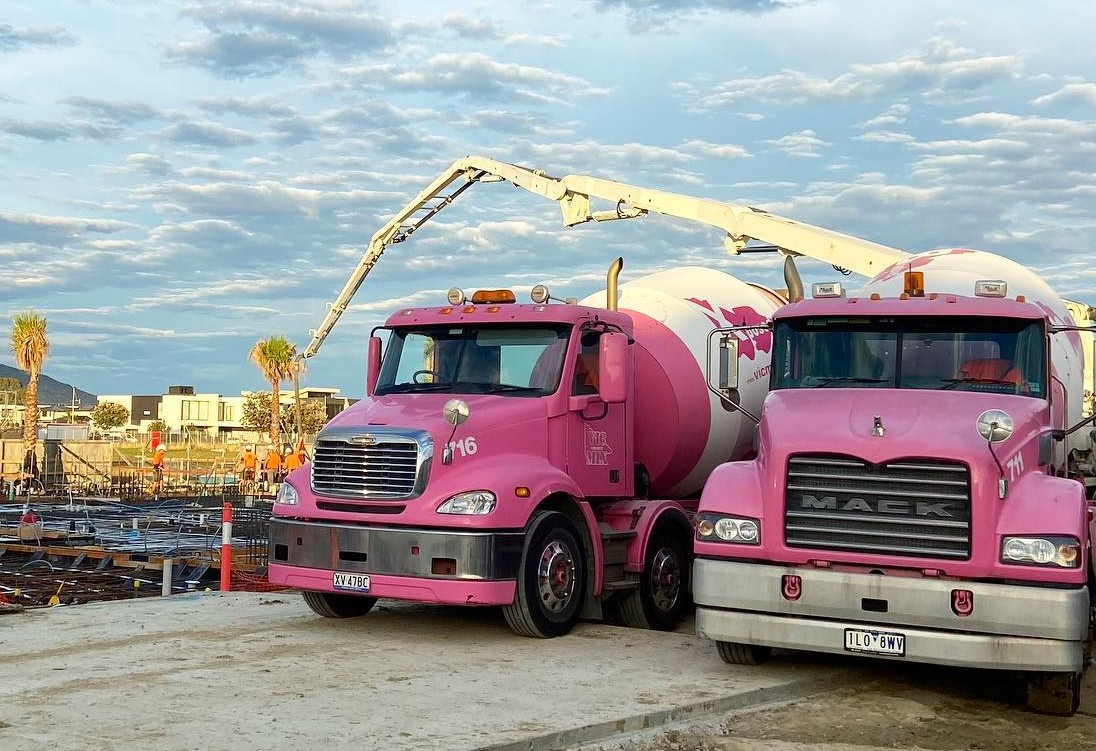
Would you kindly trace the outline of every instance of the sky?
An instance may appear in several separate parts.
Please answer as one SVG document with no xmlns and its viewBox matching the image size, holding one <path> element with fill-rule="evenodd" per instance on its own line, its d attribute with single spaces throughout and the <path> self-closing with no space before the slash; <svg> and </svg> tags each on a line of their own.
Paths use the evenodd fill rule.
<svg viewBox="0 0 1096 751">
<path fill-rule="evenodd" d="M 201 393 L 235 394 L 265 386 L 246 353 L 259 339 L 282 334 L 303 349 L 378 229 L 452 162 L 469 154 L 544 170 L 549 175 L 583 174 L 749 206 L 915 252 L 946 246 L 994 251 L 1036 269 L 1060 295 L 1095 305 L 1096 178 L 1096 2 L 1053 0 L 1034 12 L 1030 0 L 601 0 L 538 1 L 262 0 L 4 0 L 0 32 L 0 314 L 34 309 L 47 318 L 52 351 L 43 372 L 92 393 L 162 394 L 169 385 L 192 385 Z M 308 368 L 303 384 L 362 395 L 366 338 L 401 306 L 443 304 L 447 288 L 513 288 L 523 300 L 534 284 L 547 283 L 556 297 L 583 297 L 604 288 L 605 269 L 618 254 L 625 260 L 622 282 L 672 266 L 704 264 L 769 287 L 783 287 L 781 259 L 772 254 L 727 255 L 717 229 L 658 216 L 565 229 L 556 203 L 499 183 L 475 185 L 406 243 L 390 246 Z M 841 278 L 829 265 L 806 259 L 798 265 L 806 284 Z"/>
</svg>

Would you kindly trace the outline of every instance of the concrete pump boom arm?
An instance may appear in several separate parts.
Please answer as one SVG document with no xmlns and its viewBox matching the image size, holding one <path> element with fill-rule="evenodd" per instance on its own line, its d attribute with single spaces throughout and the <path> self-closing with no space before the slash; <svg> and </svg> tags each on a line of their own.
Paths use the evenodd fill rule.
<svg viewBox="0 0 1096 751">
<path fill-rule="evenodd" d="M 870 277 L 910 255 L 904 251 L 768 213 L 758 209 L 581 175 L 552 178 L 542 172 L 484 157 L 468 156 L 453 163 L 373 235 L 366 251 L 318 328 L 310 332 L 313 337 L 301 356 L 306 358 L 314 356 L 388 245 L 403 242 L 476 182 L 509 182 L 532 193 L 559 202 L 565 227 L 592 221 L 604 221 L 642 217 L 651 212 L 707 224 L 725 231 L 724 245 L 730 253 L 742 253 L 751 239 L 772 245 L 785 254 L 806 256 Z M 610 201 L 616 208 L 605 211 L 591 211 L 590 198 Z M 449 194 L 443 192 L 460 182 Z"/>
</svg>

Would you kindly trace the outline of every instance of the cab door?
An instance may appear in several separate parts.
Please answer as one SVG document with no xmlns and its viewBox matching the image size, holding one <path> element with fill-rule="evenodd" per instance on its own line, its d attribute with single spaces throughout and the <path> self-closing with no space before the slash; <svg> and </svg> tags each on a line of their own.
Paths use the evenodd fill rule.
<svg viewBox="0 0 1096 751">
<path fill-rule="evenodd" d="M 567 419 L 567 455 L 566 470 L 586 496 L 620 496 L 629 493 L 628 456 L 627 403 L 608 404 L 601 399 L 598 390 L 598 338 L 595 332 L 584 332 L 579 354 L 567 366 L 563 375 L 563 385 L 570 388 Z"/>
</svg>

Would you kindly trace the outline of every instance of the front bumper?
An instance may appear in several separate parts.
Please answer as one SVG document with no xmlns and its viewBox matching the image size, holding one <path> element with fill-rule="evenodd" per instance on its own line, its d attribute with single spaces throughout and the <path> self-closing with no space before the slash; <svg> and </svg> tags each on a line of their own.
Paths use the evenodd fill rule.
<svg viewBox="0 0 1096 751">
<path fill-rule="evenodd" d="M 903 657 L 876 656 L 909 661 L 979 668 L 1065 672 L 1082 671 L 1084 642 L 1088 636 L 1089 596 L 1087 588 L 1058 588 L 869 574 L 854 574 L 816 569 L 705 559 L 696 559 L 693 570 L 693 596 L 697 605 L 696 634 L 712 640 L 832 653 L 852 653 L 845 649 L 845 629 L 866 629 L 904 634 L 905 652 Z M 973 593 L 974 610 L 963 618 L 952 611 L 952 591 L 960 588 Z M 798 600 L 789 600 L 781 594 L 785 574 L 802 577 Z"/>
<path fill-rule="evenodd" d="M 524 532 L 438 530 L 420 528 L 366 527 L 357 525 L 275 518 L 270 523 L 269 576 L 270 582 L 302 589 L 333 592 L 332 571 L 369 574 L 371 581 L 370 596 L 440 603 L 491 605 L 512 603 L 524 540 Z"/>
</svg>

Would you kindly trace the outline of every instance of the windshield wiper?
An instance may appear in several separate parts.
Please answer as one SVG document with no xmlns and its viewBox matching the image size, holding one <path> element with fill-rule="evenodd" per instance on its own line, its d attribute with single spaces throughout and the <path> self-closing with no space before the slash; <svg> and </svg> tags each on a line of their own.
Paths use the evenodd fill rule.
<svg viewBox="0 0 1096 751">
<path fill-rule="evenodd" d="M 998 385 L 1017 386 L 1016 382 L 1011 380 L 992 378 L 977 378 L 968 377 L 964 378 L 942 378 L 941 381 L 947 384 L 939 390 L 949 390 L 961 384 L 979 384 Z"/>
<path fill-rule="evenodd" d="M 879 378 L 874 378 L 850 376 L 836 376 L 827 378 L 814 385 L 812 387 L 824 387 L 836 382 L 847 383 L 887 383 L 891 379 Z"/>
<path fill-rule="evenodd" d="M 442 391 L 451 388 L 453 384 L 441 382 L 434 383 L 411 383 L 395 384 L 377 389 L 377 395 L 380 396 L 398 393 L 431 392 L 436 391 Z"/>
<path fill-rule="evenodd" d="M 538 387 L 522 386 L 507 384 L 500 384 L 491 388 L 485 392 L 489 394 L 504 393 L 527 392 L 541 392 L 544 390 Z"/>
</svg>

